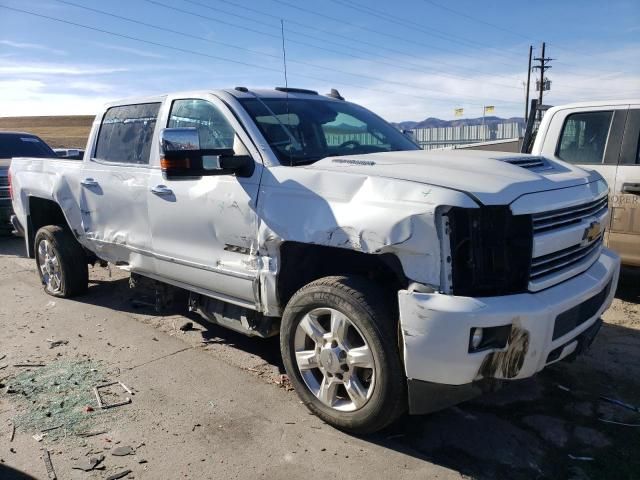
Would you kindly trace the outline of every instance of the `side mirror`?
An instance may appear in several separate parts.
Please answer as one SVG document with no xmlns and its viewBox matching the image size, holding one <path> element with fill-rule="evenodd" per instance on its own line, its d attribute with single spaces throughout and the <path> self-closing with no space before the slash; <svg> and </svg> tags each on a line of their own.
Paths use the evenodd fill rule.
<svg viewBox="0 0 640 480">
<path fill-rule="evenodd" d="M 161 167 L 165 178 L 170 179 L 190 177 L 190 178 L 215 175 L 234 174 L 241 176 L 251 176 L 254 165 L 252 158 L 248 155 L 235 155 L 234 149 L 201 149 L 198 131 L 194 128 L 166 128 L 161 131 Z"/>
</svg>

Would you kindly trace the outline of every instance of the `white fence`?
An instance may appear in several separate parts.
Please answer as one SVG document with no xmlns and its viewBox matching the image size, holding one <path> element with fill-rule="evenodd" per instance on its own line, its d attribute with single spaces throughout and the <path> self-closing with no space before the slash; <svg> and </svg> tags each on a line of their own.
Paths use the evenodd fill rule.
<svg viewBox="0 0 640 480">
<path fill-rule="evenodd" d="M 461 145 L 492 140 L 508 139 L 521 137 L 524 133 L 524 128 L 516 122 L 498 124 L 493 127 L 486 125 L 460 126 L 454 127 L 432 128 L 421 128 L 412 130 L 414 139 L 419 143 L 422 148 L 427 150 L 439 148 L 446 148 Z"/>
</svg>

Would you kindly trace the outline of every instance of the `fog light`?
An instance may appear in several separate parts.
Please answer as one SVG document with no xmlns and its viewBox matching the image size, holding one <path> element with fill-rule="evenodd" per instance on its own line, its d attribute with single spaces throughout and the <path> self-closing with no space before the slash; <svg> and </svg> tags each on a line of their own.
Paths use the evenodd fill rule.
<svg viewBox="0 0 640 480">
<path fill-rule="evenodd" d="M 473 328 L 471 331 L 471 336 L 470 343 L 472 348 L 470 349 L 474 350 L 478 349 L 482 342 L 483 338 L 483 329 L 481 328 Z"/>
</svg>

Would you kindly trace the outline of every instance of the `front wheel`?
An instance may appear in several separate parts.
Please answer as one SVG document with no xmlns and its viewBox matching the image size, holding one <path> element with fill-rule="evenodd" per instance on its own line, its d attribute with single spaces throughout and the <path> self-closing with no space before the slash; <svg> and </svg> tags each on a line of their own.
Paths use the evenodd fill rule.
<svg viewBox="0 0 640 480">
<path fill-rule="evenodd" d="M 340 429 L 355 433 L 370 433 L 385 427 L 396 419 L 406 407 L 405 378 L 397 345 L 396 322 L 387 303 L 381 300 L 387 296 L 377 285 L 361 277 L 336 276 L 319 279 L 300 289 L 289 301 L 281 321 L 281 349 L 285 368 L 297 393 L 310 410 L 328 423 Z"/>
<path fill-rule="evenodd" d="M 86 254 L 74 236 L 66 229 L 60 226 L 49 225 L 39 229 L 35 238 L 35 254 L 38 273 L 44 287 L 45 292 L 53 296 L 66 298 L 85 293 L 88 287 L 88 267 Z"/>
</svg>

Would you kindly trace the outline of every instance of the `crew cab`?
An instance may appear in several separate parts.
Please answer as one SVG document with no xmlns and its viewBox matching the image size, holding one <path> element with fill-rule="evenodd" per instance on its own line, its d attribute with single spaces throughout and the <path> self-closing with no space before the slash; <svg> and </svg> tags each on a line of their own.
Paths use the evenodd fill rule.
<svg viewBox="0 0 640 480">
<path fill-rule="evenodd" d="M 623 264 L 636 267 L 640 266 L 640 100 L 617 101 L 583 102 L 553 107 L 546 112 L 536 133 L 531 153 L 567 162 L 584 168 L 598 171 L 611 187 L 610 198 L 611 212 L 604 243 L 620 255 Z"/>
<path fill-rule="evenodd" d="M 337 428 L 360 433 L 381 429 L 404 412 L 419 414 L 441 409 L 499 386 L 502 382 L 529 377 L 550 364 L 577 354 L 591 343 L 614 294 L 619 274 L 619 257 L 603 246 L 603 227 L 608 223 L 607 184 L 601 175 L 552 158 L 495 152 L 425 151 L 378 116 L 333 92 L 325 96 L 303 89 L 252 90 L 240 86 L 229 90 L 199 91 L 119 101 L 108 105 L 95 119 L 82 162 L 61 159 L 21 158 L 13 160 L 10 172 L 17 222 L 24 227 L 27 254 L 34 258 L 46 293 L 67 298 L 87 291 L 88 264 L 98 260 L 190 292 L 189 307 L 211 321 L 259 338 L 279 334 L 284 365 L 297 394 L 310 410 Z"/>
<path fill-rule="evenodd" d="M 52 149 L 42 140 L 38 136 L 23 132 L 18 132 L 0 131 L 0 235 L 10 233 L 13 229 L 10 222 L 12 214 L 12 209 L 8 174 L 11 158 L 16 156 L 25 157 L 54 157 L 56 156 Z"/>
</svg>

